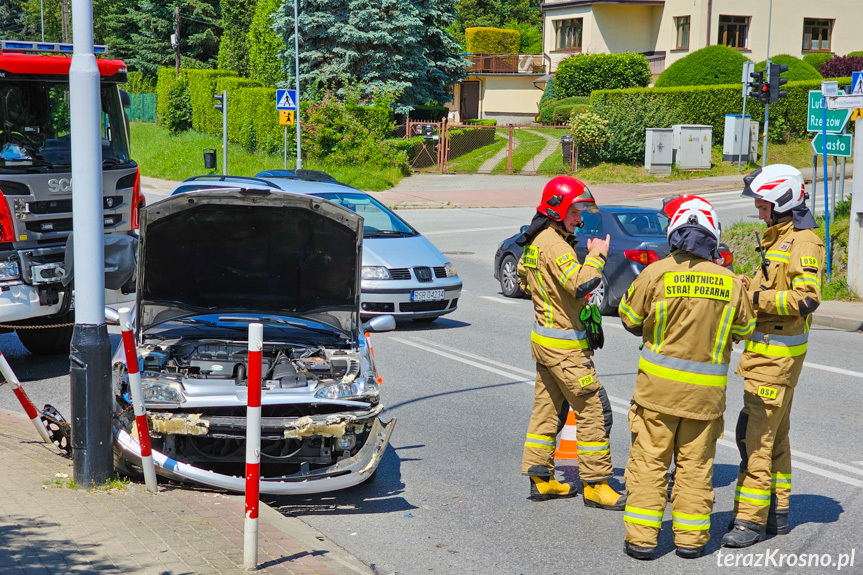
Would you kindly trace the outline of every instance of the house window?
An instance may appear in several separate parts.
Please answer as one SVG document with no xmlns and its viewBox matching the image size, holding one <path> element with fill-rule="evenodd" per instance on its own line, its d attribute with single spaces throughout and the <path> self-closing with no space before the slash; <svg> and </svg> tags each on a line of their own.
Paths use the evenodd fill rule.
<svg viewBox="0 0 863 575">
<path fill-rule="evenodd" d="M 803 51 L 831 51 L 832 31 L 834 20 L 830 19 L 813 19 L 805 18 L 803 30 Z"/>
<path fill-rule="evenodd" d="M 582 46 L 582 18 L 577 19 L 571 19 L 555 21 L 556 37 L 556 50 L 581 50 Z"/>
<path fill-rule="evenodd" d="M 750 17 L 746 16 L 731 16 L 719 15 L 719 30 L 718 43 L 739 49 L 745 49 L 748 45 L 748 34 L 750 21 Z"/>
<path fill-rule="evenodd" d="M 690 16 L 683 16 L 674 18 L 677 33 L 676 34 L 676 49 L 681 50 L 685 50 L 689 49 L 690 27 Z"/>
</svg>

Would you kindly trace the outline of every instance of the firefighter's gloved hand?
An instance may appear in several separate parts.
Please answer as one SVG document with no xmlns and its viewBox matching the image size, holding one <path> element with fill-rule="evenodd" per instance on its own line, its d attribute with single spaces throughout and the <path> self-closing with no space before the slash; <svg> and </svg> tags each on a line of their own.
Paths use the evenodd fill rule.
<svg viewBox="0 0 863 575">
<path fill-rule="evenodd" d="M 604 344 L 604 335 L 601 323 L 601 315 L 597 306 L 593 305 L 588 305 L 581 310 L 580 317 L 581 321 L 584 323 L 589 346 L 594 350 L 602 348 Z"/>
</svg>

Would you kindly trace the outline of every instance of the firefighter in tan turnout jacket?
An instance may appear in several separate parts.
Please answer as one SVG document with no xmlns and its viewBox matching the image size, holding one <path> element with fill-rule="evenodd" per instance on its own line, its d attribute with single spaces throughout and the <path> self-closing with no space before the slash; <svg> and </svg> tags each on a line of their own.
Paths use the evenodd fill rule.
<svg viewBox="0 0 863 575">
<path fill-rule="evenodd" d="M 761 219 L 769 226 L 763 237 L 764 265 L 748 283 L 748 290 L 758 317 L 755 333 L 747 343 L 736 373 L 744 377 L 744 406 L 737 423 L 736 436 L 742 459 L 735 496 L 734 519 L 731 529 L 723 538 L 723 545 L 736 548 L 749 546 L 763 539 L 766 533 L 785 534 L 789 532 L 788 514 L 792 479 L 789 434 L 792 399 L 806 354 L 811 314 L 821 302 L 821 281 L 825 251 L 822 241 L 810 229 L 818 226 L 805 203 L 806 196 L 802 174 L 795 168 L 785 165 L 773 165 L 754 172 L 745 178 L 744 196 L 753 197 Z"/>
<path fill-rule="evenodd" d="M 716 441 L 722 434 L 732 341 L 749 338 L 755 326 L 755 317 L 741 281 L 729 270 L 714 263 L 720 235 L 719 222 L 711 204 L 696 196 L 681 196 L 666 202 L 664 210 L 670 219 L 667 231 L 671 255 L 646 267 L 635 280 L 618 308 L 625 329 L 644 338 L 629 421 L 632 443 L 625 474 L 628 497 L 624 514 L 626 554 L 638 559 L 653 559 L 667 501 L 667 473 L 673 458 L 677 466 L 671 496 L 671 518 L 677 554 L 684 558 L 700 557 L 708 540 L 713 498 L 712 475 Z"/>
<path fill-rule="evenodd" d="M 590 240 L 587 245 L 589 252 L 583 264 L 578 261 L 570 241 L 575 228 L 581 224 L 581 210 L 597 211 L 595 200 L 585 185 L 577 179 L 563 176 L 552 179 L 545 187 L 541 202 L 531 224 L 517 242 L 525 248 L 518 268 L 519 282 L 523 290 L 532 295 L 536 318 L 531 335 L 531 347 L 537 370 L 534 405 L 525 440 L 522 470 L 530 479 L 531 500 L 576 496 L 576 485 L 558 482 L 554 476 L 554 455 L 559 413 L 566 399 L 575 413 L 577 421 L 577 448 L 580 477 L 583 483 L 585 505 L 622 511 L 626 496 L 615 492 L 607 482 L 613 475 L 610 452 L 611 409 L 605 392 L 599 381 L 591 359 L 592 353 L 580 314 L 587 304 L 587 295 L 599 285 L 609 245 L 608 238 Z"/>
</svg>

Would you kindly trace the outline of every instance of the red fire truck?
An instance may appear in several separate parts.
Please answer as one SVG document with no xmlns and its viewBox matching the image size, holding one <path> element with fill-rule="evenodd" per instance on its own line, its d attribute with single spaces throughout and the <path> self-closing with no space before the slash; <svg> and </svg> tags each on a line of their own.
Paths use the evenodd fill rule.
<svg viewBox="0 0 863 575">
<path fill-rule="evenodd" d="M 64 283 L 67 238 L 72 230 L 72 198 L 69 71 L 72 58 L 72 44 L 2 40 L 0 44 L 0 332 L 16 331 L 21 342 L 32 354 L 68 353 L 74 319 L 72 290 L 68 280 Z M 129 131 L 123 103 L 129 98 L 118 86 L 127 81 L 127 70 L 123 61 L 97 58 L 101 87 L 101 119 L 104 233 L 109 234 L 135 234 L 139 210 L 144 204 L 138 166 L 130 157 Z M 106 48 L 98 46 L 95 53 L 104 54 Z"/>
</svg>

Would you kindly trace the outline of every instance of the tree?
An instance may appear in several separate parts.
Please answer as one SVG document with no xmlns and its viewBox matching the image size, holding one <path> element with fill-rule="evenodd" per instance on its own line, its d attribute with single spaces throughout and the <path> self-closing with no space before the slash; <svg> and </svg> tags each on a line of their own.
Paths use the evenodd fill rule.
<svg viewBox="0 0 863 575">
<path fill-rule="evenodd" d="M 248 36 L 256 6 L 255 0 L 221 0 L 221 8 L 223 24 L 223 31 L 221 37 L 218 58 L 218 68 L 235 71 L 242 76 L 249 76 L 249 51 L 247 46 Z"/>
<path fill-rule="evenodd" d="M 458 55 L 458 46 L 452 37 L 441 28 L 453 22 L 454 14 L 452 0 L 303 0 L 299 18 L 300 37 L 301 83 L 306 91 L 321 83 L 339 91 L 352 81 L 362 83 L 365 98 L 372 99 L 376 93 L 399 94 L 394 108 L 403 114 L 416 105 L 425 104 L 430 100 L 444 102 L 450 99 L 448 87 L 463 77 L 465 63 Z M 275 20 L 277 30 L 284 39 L 286 48 L 282 53 L 286 77 L 294 78 L 293 5 L 287 0 Z"/>
<path fill-rule="evenodd" d="M 279 53 L 284 50 L 284 43 L 282 39 L 273 29 L 273 16 L 279 9 L 281 0 L 257 0 L 255 12 L 248 33 L 246 46 L 248 51 L 248 74 L 250 78 L 258 81 L 268 86 L 275 86 L 286 79 L 282 63 L 279 59 Z"/>
<path fill-rule="evenodd" d="M 534 28 L 541 31 L 542 27 L 542 14 L 539 0 L 457 0 L 457 17 L 453 25 L 453 31 L 458 41 L 463 41 L 465 29 L 471 27 L 491 27 L 523 30 L 519 27 L 515 27 L 512 23 L 528 24 Z"/>
<path fill-rule="evenodd" d="M 19 0 L 6 0 L 0 3 L 0 39 L 17 39 L 22 38 L 22 34 L 25 26 L 25 20 L 22 8 L 22 2 Z"/>
</svg>

